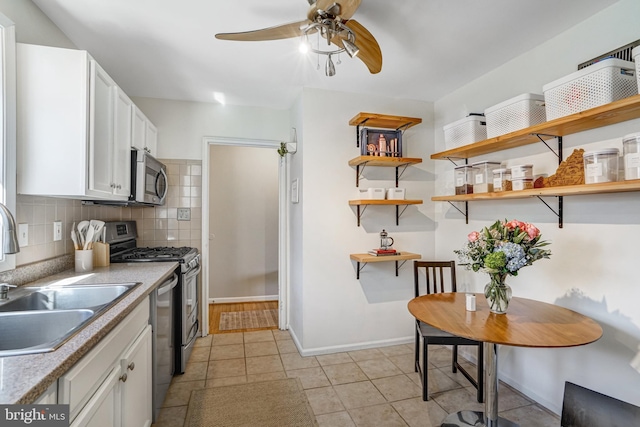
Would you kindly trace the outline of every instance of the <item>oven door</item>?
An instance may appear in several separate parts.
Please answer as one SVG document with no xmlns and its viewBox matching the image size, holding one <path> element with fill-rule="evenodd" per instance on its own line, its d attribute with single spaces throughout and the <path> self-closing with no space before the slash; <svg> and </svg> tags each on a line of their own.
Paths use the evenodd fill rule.
<svg viewBox="0 0 640 427">
<path fill-rule="evenodd" d="M 136 159 L 135 194 L 135 201 L 142 203 L 154 205 L 163 205 L 168 191 L 168 183 L 165 165 L 164 165 L 152 156 L 143 151 L 135 151 Z"/>
<path fill-rule="evenodd" d="M 199 264 L 198 266 L 188 271 L 183 274 L 182 295 L 182 299 L 181 303 L 182 313 L 181 344 L 180 359 L 176 363 L 176 368 L 179 373 L 183 373 L 185 369 L 195 342 L 199 330 L 198 315 L 198 285 L 199 275 L 201 268 Z"/>
</svg>

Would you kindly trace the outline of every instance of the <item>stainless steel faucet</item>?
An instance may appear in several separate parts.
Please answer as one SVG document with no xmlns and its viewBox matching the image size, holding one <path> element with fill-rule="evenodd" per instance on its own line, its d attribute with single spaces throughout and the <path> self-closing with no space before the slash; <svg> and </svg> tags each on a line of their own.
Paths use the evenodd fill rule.
<svg viewBox="0 0 640 427">
<path fill-rule="evenodd" d="M 9 283 L 0 283 L 0 301 L 3 301 L 9 299 L 8 296 L 8 292 L 9 288 L 14 288 L 18 286 L 7 284 Z"/>
<path fill-rule="evenodd" d="M 3 238 L 3 254 L 14 254 L 20 251 L 18 240 L 16 224 L 13 216 L 6 206 L 0 202 L 0 217 L 2 218 Z"/>
</svg>

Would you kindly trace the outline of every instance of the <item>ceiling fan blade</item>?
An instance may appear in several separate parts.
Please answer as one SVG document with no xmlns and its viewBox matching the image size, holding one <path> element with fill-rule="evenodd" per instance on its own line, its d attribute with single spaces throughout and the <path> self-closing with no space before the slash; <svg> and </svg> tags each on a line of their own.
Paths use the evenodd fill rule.
<svg viewBox="0 0 640 427">
<path fill-rule="evenodd" d="M 314 3 L 312 3 L 307 15 L 308 19 L 312 21 L 315 19 L 318 10 L 328 11 L 335 2 L 340 6 L 340 11 L 338 15 L 344 21 L 350 19 L 354 14 L 360 5 L 361 0 L 318 0 Z"/>
<path fill-rule="evenodd" d="M 362 60 L 372 74 L 376 74 L 380 72 L 382 68 L 382 55 L 380 47 L 373 35 L 363 26 L 355 20 L 349 20 L 345 25 L 353 31 L 356 37 L 355 41 L 359 49 L 359 52 L 357 56 L 358 59 Z M 337 40 L 331 40 L 338 46 L 343 47 L 342 39 Z"/>
<path fill-rule="evenodd" d="M 304 21 L 295 22 L 253 31 L 230 33 L 219 33 L 215 35 L 216 39 L 239 41 L 257 41 L 276 40 L 289 38 L 300 37 L 303 33 L 301 28 L 309 24 L 309 20 L 302 20 Z"/>
</svg>

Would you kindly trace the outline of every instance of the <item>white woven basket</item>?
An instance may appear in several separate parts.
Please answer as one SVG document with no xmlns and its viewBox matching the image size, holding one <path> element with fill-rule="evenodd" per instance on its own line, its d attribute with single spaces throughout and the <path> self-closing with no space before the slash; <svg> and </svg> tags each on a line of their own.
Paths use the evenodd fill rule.
<svg viewBox="0 0 640 427">
<path fill-rule="evenodd" d="M 464 118 L 444 126 L 443 126 L 446 149 L 452 149 L 461 146 L 475 143 L 476 142 L 487 139 L 486 125 L 485 116 L 471 115 Z"/>
<path fill-rule="evenodd" d="M 547 107 L 547 119 L 551 120 L 579 112 L 634 95 L 638 93 L 638 84 L 634 62 L 612 58 L 604 60 L 543 86 L 544 95 Z"/>
<path fill-rule="evenodd" d="M 538 124 L 546 121 L 544 95 L 526 93 L 485 109 L 485 114 L 487 129 L 487 137 L 491 138 L 512 132 Z"/>
</svg>

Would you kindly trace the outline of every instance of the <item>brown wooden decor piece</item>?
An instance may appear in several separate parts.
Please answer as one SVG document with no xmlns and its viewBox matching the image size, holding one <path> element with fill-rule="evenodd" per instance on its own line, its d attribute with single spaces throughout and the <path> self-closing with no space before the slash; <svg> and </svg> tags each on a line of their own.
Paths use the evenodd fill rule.
<svg viewBox="0 0 640 427">
<path fill-rule="evenodd" d="M 584 171 L 584 164 L 583 159 L 584 149 L 575 149 L 571 155 L 564 161 L 560 164 L 555 174 L 547 178 L 542 178 L 540 188 L 575 185 L 581 185 L 585 184 Z M 537 179 L 535 185 L 537 184 L 539 179 Z"/>
</svg>

